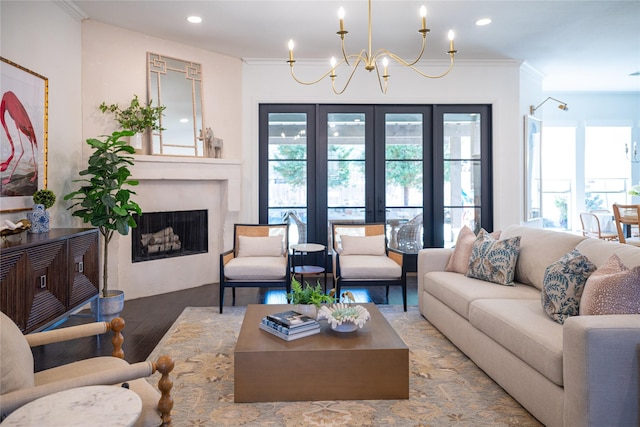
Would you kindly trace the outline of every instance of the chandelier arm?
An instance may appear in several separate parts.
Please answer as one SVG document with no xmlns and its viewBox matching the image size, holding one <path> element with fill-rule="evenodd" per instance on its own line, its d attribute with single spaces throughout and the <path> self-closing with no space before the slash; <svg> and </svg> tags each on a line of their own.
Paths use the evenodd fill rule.
<svg viewBox="0 0 640 427">
<path fill-rule="evenodd" d="M 348 66 L 352 66 L 350 65 L 348 58 L 353 55 L 347 55 L 345 47 L 344 38 L 341 38 L 341 45 L 342 53 L 344 60 L 344 61 Z"/>
<path fill-rule="evenodd" d="M 293 65 L 294 64 L 291 64 L 290 69 L 292 78 L 298 83 L 300 84 L 307 85 L 311 85 L 319 83 L 322 80 L 331 74 L 335 67 L 330 70 L 321 76 L 321 77 L 314 81 L 305 82 L 297 78 L 294 72 Z M 336 67 L 338 66 L 337 64 Z"/>
<path fill-rule="evenodd" d="M 433 79 L 440 78 L 445 76 L 452 70 L 454 63 L 454 55 L 450 53 L 450 64 L 447 70 L 441 74 L 437 75 L 430 75 L 425 73 L 414 66 L 410 65 L 407 67 L 424 77 Z"/>
<path fill-rule="evenodd" d="M 336 90 L 335 85 L 335 80 L 336 79 L 332 78 L 332 88 L 333 92 L 337 95 L 339 95 L 343 94 L 350 83 L 360 63 L 364 60 L 361 54 L 356 58 L 358 58 L 355 63 L 351 66 L 352 68 L 351 72 L 347 80 L 341 90 Z M 352 56 L 354 55 L 349 55 Z"/>
<path fill-rule="evenodd" d="M 376 73 L 381 92 L 386 95 L 387 90 L 388 76 L 381 76 L 384 80 L 384 87 L 383 85 L 381 77 L 379 72 L 379 68 L 377 67 L 377 63 L 374 62 L 375 66 Z"/>
</svg>

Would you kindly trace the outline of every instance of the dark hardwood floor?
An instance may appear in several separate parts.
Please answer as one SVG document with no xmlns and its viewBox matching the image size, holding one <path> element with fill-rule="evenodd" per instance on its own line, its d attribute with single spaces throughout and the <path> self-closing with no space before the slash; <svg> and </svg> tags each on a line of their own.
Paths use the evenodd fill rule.
<svg viewBox="0 0 640 427">
<path fill-rule="evenodd" d="M 185 308 L 191 306 L 211 306 L 218 307 L 219 295 L 219 285 L 215 283 L 190 289 L 126 301 L 121 317 L 125 319 L 126 324 L 123 334 L 125 338 L 124 346 L 125 358 L 130 363 L 144 361 Z M 86 358 L 110 354 L 112 350 L 111 333 L 98 337 L 88 337 L 67 342 L 47 345 L 33 348 L 35 370 L 39 371 Z M 257 303 L 286 303 L 285 293 L 283 289 L 237 288 L 235 305 L 240 306 Z M 379 304 L 402 305 L 401 289 L 396 286 L 390 288 L 389 301 L 386 300 L 384 287 L 359 288 L 349 288 L 354 294 L 357 302 L 372 302 Z M 407 282 L 408 305 L 417 305 L 417 281 L 415 275 L 409 275 Z M 60 328 L 94 321 L 90 317 L 73 317 L 58 327 Z M 231 305 L 231 291 L 227 290 L 225 297 L 225 306 Z"/>
</svg>

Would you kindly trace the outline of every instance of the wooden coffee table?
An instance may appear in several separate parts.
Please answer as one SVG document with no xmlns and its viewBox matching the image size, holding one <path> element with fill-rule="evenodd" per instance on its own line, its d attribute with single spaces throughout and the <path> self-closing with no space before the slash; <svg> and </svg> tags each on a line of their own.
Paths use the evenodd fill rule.
<svg viewBox="0 0 640 427">
<path fill-rule="evenodd" d="M 409 398 L 409 349 L 374 304 L 362 304 L 369 312 L 372 318 L 363 328 L 351 333 L 339 333 L 332 330 L 326 321 L 321 321 L 322 333 L 288 342 L 259 329 L 260 320 L 266 315 L 291 309 L 291 305 L 248 305 L 234 352 L 234 402 L 349 400 L 404 399 Z"/>
</svg>

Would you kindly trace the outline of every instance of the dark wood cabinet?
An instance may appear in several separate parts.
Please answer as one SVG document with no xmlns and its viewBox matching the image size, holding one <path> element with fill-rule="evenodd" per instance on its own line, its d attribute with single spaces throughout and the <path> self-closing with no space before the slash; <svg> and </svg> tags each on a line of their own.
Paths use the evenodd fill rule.
<svg viewBox="0 0 640 427">
<path fill-rule="evenodd" d="M 0 249 L 0 310 L 12 319 L 24 333 L 42 330 L 62 320 L 98 295 L 99 277 L 99 234 L 97 229 L 51 229 L 48 233 L 24 234 L 19 242 L 2 242 Z"/>
</svg>

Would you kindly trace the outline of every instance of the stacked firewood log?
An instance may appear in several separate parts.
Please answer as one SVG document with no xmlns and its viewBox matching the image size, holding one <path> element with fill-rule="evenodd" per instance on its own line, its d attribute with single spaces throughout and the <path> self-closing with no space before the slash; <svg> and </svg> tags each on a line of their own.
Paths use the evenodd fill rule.
<svg viewBox="0 0 640 427">
<path fill-rule="evenodd" d="M 181 249 L 181 242 L 179 236 L 175 234 L 172 227 L 167 227 L 157 232 L 144 234 L 141 235 L 141 243 L 143 252 L 149 254 L 172 251 Z"/>
</svg>

